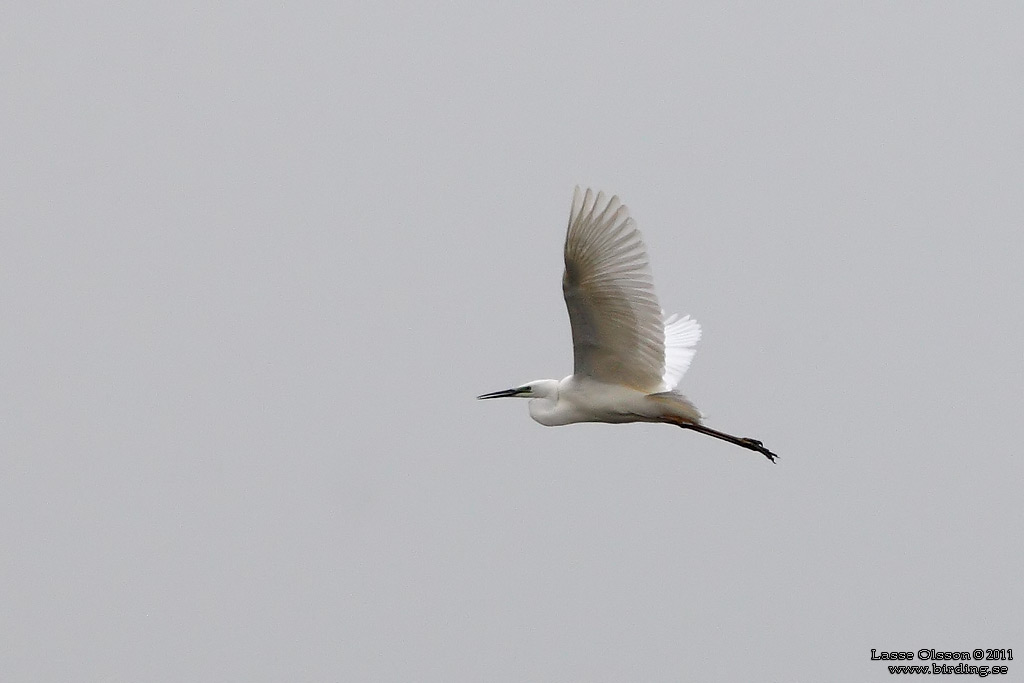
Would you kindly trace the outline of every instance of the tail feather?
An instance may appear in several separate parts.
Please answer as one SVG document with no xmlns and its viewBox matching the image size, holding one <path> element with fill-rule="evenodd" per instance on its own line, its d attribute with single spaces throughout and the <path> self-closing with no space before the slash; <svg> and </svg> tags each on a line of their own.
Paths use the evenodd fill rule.
<svg viewBox="0 0 1024 683">
<path fill-rule="evenodd" d="M 665 404 L 670 407 L 672 416 L 690 424 L 701 424 L 703 417 L 701 412 L 686 396 L 674 391 L 666 391 L 647 395 L 650 398 L 655 399 Z"/>
</svg>

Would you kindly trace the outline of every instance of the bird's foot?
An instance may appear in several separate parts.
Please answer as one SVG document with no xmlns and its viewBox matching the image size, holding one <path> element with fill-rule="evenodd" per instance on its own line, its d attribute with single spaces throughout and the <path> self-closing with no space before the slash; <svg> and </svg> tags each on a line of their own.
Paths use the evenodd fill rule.
<svg viewBox="0 0 1024 683">
<path fill-rule="evenodd" d="M 763 444 L 760 440 L 749 438 L 743 438 L 741 440 L 747 448 L 760 452 L 762 454 L 772 462 L 774 463 L 779 456 L 778 456 L 763 446 Z"/>
</svg>

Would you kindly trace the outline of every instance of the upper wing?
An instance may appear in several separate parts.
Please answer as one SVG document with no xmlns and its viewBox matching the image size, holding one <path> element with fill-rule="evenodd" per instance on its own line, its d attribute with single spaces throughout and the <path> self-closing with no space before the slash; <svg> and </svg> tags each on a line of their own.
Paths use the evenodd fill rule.
<svg viewBox="0 0 1024 683">
<path fill-rule="evenodd" d="M 665 390 L 671 390 L 675 388 L 688 368 L 695 353 L 695 347 L 701 336 L 701 326 L 689 316 L 681 317 L 677 314 L 665 317 L 664 323 L 665 345 L 665 366 L 663 380 Z"/>
<path fill-rule="evenodd" d="M 615 196 L 606 202 L 604 192 L 596 195 L 589 189 L 583 194 L 578 186 L 575 191 L 564 250 L 565 265 L 563 291 L 571 323 L 576 374 L 583 374 L 603 382 L 628 386 L 641 391 L 654 392 L 660 390 L 665 369 L 665 330 L 642 238 L 626 208 Z"/>
</svg>

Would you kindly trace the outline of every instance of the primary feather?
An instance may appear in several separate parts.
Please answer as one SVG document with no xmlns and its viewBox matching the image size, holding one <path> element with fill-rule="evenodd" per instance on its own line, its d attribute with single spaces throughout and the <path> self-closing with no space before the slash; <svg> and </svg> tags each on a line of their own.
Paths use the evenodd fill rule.
<svg viewBox="0 0 1024 683">
<path fill-rule="evenodd" d="M 678 385 L 689 366 L 695 354 L 695 347 L 701 337 L 701 326 L 689 316 L 682 317 L 677 314 L 665 317 L 664 333 L 665 337 L 665 368 L 663 378 L 664 390 L 672 390 Z"/>
</svg>

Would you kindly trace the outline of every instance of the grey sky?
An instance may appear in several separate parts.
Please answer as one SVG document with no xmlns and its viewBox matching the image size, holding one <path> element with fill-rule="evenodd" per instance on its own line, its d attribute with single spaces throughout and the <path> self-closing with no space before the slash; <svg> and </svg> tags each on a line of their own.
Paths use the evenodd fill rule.
<svg viewBox="0 0 1024 683">
<path fill-rule="evenodd" d="M 813 3 L 775 8 L 710 3 L 670 9 L 540 3 L 500 7 L 380 4 L 63 5 L 13 2 L 0 11 L 0 317 L 0 543 L 0 679 L 7 681 L 866 681 L 889 677 L 869 649 L 1024 648 L 1020 416 L 1024 405 L 1024 193 L 1024 11 L 1018 3 Z M 716 428 L 762 439 L 782 462 L 663 425 L 539 427 L 521 402 L 474 402 L 475 394 L 572 371 L 569 325 L 560 293 L 561 243 L 575 183 L 620 194 L 645 234 L 663 307 L 698 318 L 705 335 L 682 386 Z"/>
</svg>

